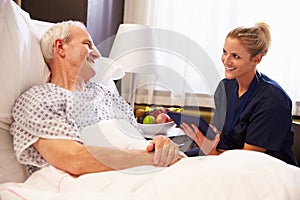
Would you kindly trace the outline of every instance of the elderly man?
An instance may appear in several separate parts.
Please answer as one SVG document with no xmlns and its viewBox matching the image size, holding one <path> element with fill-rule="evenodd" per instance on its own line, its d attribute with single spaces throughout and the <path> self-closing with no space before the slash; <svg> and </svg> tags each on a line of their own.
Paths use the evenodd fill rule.
<svg viewBox="0 0 300 200">
<path fill-rule="evenodd" d="M 49 164 L 57 168 L 76 176 L 88 173 L 121 169 L 143 165 L 168 166 L 178 161 L 181 157 L 177 145 L 167 138 L 161 136 L 154 138 L 144 150 L 124 149 L 101 147 L 93 147 L 93 151 L 100 155 L 101 159 L 96 159 L 90 152 L 83 142 L 80 134 L 83 128 L 103 120 L 116 119 L 124 119 L 136 127 L 136 122 L 131 108 L 124 99 L 99 84 L 88 81 L 96 74 L 92 66 L 95 60 L 100 57 L 94 46 L 93 42 L 84 25 L 79 22 L 69 21 L 56 24 L 45 33 L 41 40 L 41 48 L 46 62 L 51 72 L 51 82 L 29 88 L 17 101 L 13 111 L 14 122 L 11 127 L 11 132 L 14 137 L 14 147 L 18 160 L 29 167 L 29 171 L 32 172 Z"/>
</svg>

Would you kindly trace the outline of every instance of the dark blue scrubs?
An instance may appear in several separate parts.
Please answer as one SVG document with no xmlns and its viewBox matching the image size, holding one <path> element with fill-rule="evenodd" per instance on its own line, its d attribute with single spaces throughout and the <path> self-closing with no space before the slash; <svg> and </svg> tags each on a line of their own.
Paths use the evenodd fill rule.
<svg viewBox="0 0 300 200">
<path fill-rule="evenodd" d="M 237 116 L 242 103 L 245 99 L 246 93 L 242 96 L 234 101 L 234 92 L 236 91 L 237 83 L 236 79 L 229 80 L 224 78 L 220 83 L 215 93 L 215 110 L 212 124 L 222 131 L 221 138 L 217 148 L 226 150 L 235 149 L 242 149 L 245 143 L 267 149 L 265 153 L 284 161 L 287 163 L 297 166 L 298 164 L 292 149 L 294 134 L 292 127 L 292 117 L 291 113 L 292 107 L 292 103 L 289 97 L 277 83 L 263 74 L 257 72 L 255 78 L 256 83 L 251 92 L 245 105 L 235 123 L 230 120 L 230 112 L 235 117 Z M 232 125 L 232 131 L 230 131 L 230 121 Z"/>
</svg>

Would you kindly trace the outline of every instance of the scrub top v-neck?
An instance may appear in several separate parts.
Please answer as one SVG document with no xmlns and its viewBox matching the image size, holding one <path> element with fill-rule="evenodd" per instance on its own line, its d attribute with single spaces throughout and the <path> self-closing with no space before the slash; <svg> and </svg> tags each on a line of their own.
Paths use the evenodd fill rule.
<svg viewBox="0 0 300 200">
<path fill-rule="evenodd" d="M 292 120 L 291 115 L 292 103 L 289 97 L 279 85 L 265 75 L 257 72 L 251 84 L 254 87 L 249 89 L 246 93 L 239 98 L 237 98 L 237 84 L 236 79 L 223 79 L 220 83 L 215 94 L 215 112 L 212 124 L 222 131 L 220 141 L 217 148 L 226 150 L 235 149 L 242 149 L 245 143 L 267 149 L 265 153 L 282 160 L 293 165 L 298 165 L 292 149 L 294 134 L 292 127 Z"/>
</svg>

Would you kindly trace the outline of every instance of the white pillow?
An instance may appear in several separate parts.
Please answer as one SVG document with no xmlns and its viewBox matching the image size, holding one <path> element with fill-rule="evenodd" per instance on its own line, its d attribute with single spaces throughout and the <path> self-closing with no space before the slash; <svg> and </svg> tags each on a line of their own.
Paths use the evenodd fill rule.
<svg viewBox="0 0 300 200">
<path fill-rule="evenodd" d="M 33 23 L 28 14 L 19 7 L 11 0 L 0 0 L 0 30 L 1 34 L 0 41 L 0 59 L 1 63 L 0 80 L 1 81 L 0 88 L 0 127 L 9 131 L 9 127 L 12 122 L 12 118 L 11 111 L 16 99 L 26 90 L 33 85 L 43 83 L 48 79 L 49 73 L 48 69 L 45 63 L 39 46 L 39 42 Z"/>
<path fill-rule="evenodd" d="M 19 95 L 33 85 L 43 83 L 48 79 L 49 73 L 48 69 L 44 61 L 39 45 L 39 41 L 35 31 L 34 26 L 28 14 L 22 10 L 11 0 L 0 0 L 0 31 L 1 35 L 0 40 L 0 60 L 1 64 L 0 77 L 0 157 L 0 183 L 9 181 L 22 182 L 28 176 L 23 165 L 19 164 L 13 151 L 12 142 L 12 137 L 9 133 L 9 128 L 12 121 L 11 111 L 14 104 Z"/>
<path fill-rule="evenodd" d="M 122 68 L 118 63 L 111 59 L 106 57 L 100 57 L 99 59 L 95 60 L 94 67 L 96 74 L 90 81 L 99 82 L 104 85 L 111 90 L 116 91 L 114 92 L 118 93 L 114 80 L 118 80 L 122 78 L 125 74 L 125 73 Z"/>
</svg>

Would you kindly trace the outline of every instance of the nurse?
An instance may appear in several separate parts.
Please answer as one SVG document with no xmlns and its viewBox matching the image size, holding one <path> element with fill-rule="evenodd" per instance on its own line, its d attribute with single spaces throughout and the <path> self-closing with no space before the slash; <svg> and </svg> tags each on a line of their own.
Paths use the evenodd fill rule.
<svg viewBox="0 0 300 200">
<path fill-rule="evenodd" d="M 260 22 L 253 27 L 239 27 L 229 32 L 225 40 L 221 59 L 225 68 L 225 78 L 219 84 L 216 90 L 214 98 L 215 102 L 215 109 L 211 127 L 217 135 L 213 140 L 207 139 L 201 131 L 193 124 L 182 123 L 181 127 L 184 132 L 195 141 L 198 147 L 197 153 L 208 155 L 217 155 L 227 150 L 238 149 L 250 150 L 262 152 L 279 159 L 289 164 L 297 166 L 298 164 L 292 149 L 294 134 L 292 127 L 292 117 L 291 113 L 292 105 L 290 98 L 280 86 L 274 81 L 265 75 L 257 71 L 256 67 L 267 53 L 270 45 L 271 38 L 268 24 Z"/>
</svg>

